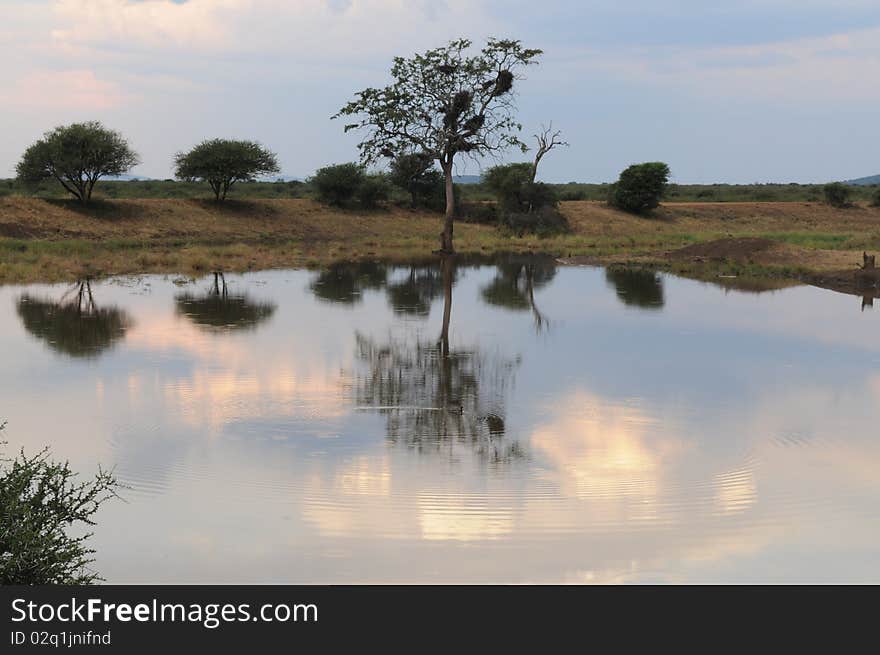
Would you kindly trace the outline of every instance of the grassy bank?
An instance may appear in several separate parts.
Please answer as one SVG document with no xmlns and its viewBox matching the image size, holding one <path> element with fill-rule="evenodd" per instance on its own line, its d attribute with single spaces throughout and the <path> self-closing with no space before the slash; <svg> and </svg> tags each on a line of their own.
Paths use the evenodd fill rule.
<svg viewBox="0 0 880 655">
<path fill-rule="evenodd" d="M 71 280 L 85 275 L 96 276 L 155 272 L 197 274 L 216 269 L 238 271 L 297 266 L 312 266 L 340 259 L 404 259 L 426 255 L 437 247 L 440 216 L 397 208 L 367 212 L 335 210 L 308 199 L 264 199 L 232 202 L 221 206 L 199 199 L 122 199 L 97 203 L 85 209 L 74 202 L 10 196 L 0 197 L 0 283 Z M 758 237 L 774 243 L 753 258 L 747 254 L 738 265 L 751 266 L 750 274 L 776 275 L 853 269 L 864 251 L 880 251 L 880 209 L 863 206 L 837 210 L 820 203 L 667 203 L 650 218 L 631 216 L 598 202 L 572 201 L 560 204 L 573 229 L 571 234 L 547 238 L 508 236 L 492 226 L 460 223 L 456 227 L 456 246 L 463 254 L 486 254 L 496 252 L 541 252 L 598 263 L 650 263 L 670 268 L 703 265 L 698 254 L 693 262 L 670 255 L 682 247 L 730 237 Z"/>
</svg>

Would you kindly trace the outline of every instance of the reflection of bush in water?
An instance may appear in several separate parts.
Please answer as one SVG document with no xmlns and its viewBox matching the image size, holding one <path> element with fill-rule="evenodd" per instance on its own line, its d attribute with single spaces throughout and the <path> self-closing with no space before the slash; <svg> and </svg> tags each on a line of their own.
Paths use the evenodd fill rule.
<svg viewBox="0 0 880 655">
<path fill-rule="evenodd" d="M 375 262 L 340 262 L 332 265 L 320 272 L 310 287 L 316 298 L 326 301 L 347 304 L 353 304 L 360 301 L 363 290 L 371 289 L 380 289 L 384 287 L 387 281 L 388 270 L 385 265 Z"/>
<path fill-rule="evenodd" d="M 656 272 L 637 269 L 612 267 L 605 270 L 607 283 L 614 287 L 618 298 L 627 305 L 637 306 L 648 309 L 661 309 L 664 304 L 664 296 L 662 280 Z"/>
<path fill-rule="evenodd" d="M 217 330 L 252 329 L 273 315 L 276 308 L 275 304 L 255 301 L 245 294 L 233 295 L 222 293 L 211 292 L 202 295 L 186 294 L 178 295 L 175 299 L 177 312 L 187 318 L 200 327 Z"/>
<path fill-rule="evenodd" d="M 515 310 L 527 310 L 532 308 L 534 303 L 534 291 L 547 285 L 554 279 L 556 272 L 555 262 L 551 259 L 541 259 L 532 257 L 520 261 L 515 258 L 496 264 L 496 274 L 492 281 L 480 291 L 483 300 L 489 304 Z"/>
<path fill-rule="evenodd" d="M 407 275 L 402 280 L 389 283 L 386 290 L 389 303 L 395 313 L 424 316 L 429 314 L 433 300 L 443 295 L 443 281 L 439 265 L 432 266 L 414 266 L 410 267 Z"/>
<path fill-rule="evenodd" d="M 27 331 L 46 342 L 52 350 L 74 357 L 95 357 L 124 337 L 132 322 L 125 312 L 115 307 L 98 308 L 93 305 L 84 306 L 80 303 L 55 301 L 47 299 L 38 299 L 24 294 L 17 303 L 17 311 Z"/>
</svg>

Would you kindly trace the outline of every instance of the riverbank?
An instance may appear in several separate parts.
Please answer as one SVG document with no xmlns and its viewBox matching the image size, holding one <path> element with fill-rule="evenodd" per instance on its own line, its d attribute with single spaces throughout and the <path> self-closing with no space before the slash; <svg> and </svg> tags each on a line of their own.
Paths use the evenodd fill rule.
<svg viewBox="0 0 880 655">
<path fill-rule="evenodd" d="M 73 202 L 8 196 L 0 198 L 0 283 L 53 282 L 120 274 L 169 273 L 199 275 L 212 270 L 240 271 L 287 267 L 315 266 L 343 259 L 377 259 L 402 260 L 424 256 L 436 248 L 441 219 L 437 215 L 399 208 L 369 212 L 338 210 L 304 199 L 238 201 L 219 206 L 210 201 L 186 199 L 131 199 L 102 202 L 86 209 Z M 807 281 L 853 273 L 863 253 L 880 251 L 880 209 L 862 206 L 838 210 L 819 203 L 667 203 L 650 218 L 632 216 L 595 201 L 562 202 L 560 208 L 571 224 L 572 233 L 548 238 L 509 236 L 491 226 L 459 222 L 456 227 L 456 246 L 461 254 L 491 254 L 497 252 L 546 252 L 570 263 L 629 264 L 654 266 L 681 273 L 737 275 L 772 278 L 793 277 Z M 744 238 L 762 240 L 762 248 L 700 253 L 701 244 Z"/>
</svg>

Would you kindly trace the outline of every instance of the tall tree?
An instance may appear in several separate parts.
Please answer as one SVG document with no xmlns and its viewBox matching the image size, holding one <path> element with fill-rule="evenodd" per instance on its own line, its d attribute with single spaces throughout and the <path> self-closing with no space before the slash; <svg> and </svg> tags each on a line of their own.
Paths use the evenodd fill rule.
<svg viewBox="0 0 880 655">
<path fill-rule="evenodd" d="M 215 195 L 217 201 L 225 200 L 229 190 L 237 181 L 250 181 L 261 175 L 276 173 L 280 170 L 276 155 L 256 142 L 219 139 L 213 139 L 202 142 L 187 153 L 178 153 L 175 158 L 176 169 L 174 174 L 178 179 L 189 180 L 200 180 L 208 182 Z"/>
<path fill-rule="evenodd" d="M 515 119 L 514 84 L 520 70 L 536 61 L 542 50 L 524 48 L 519 40 L 490 39 L 478 54 L 468 54 L 473 42 L 467 39 L 457 39 L 442 47 L 406 58 L 396 56 L 391 71 L 393 83 L 383 88 L 368 88 L 357 93 L 355 99 L 344 106 L 334 117 L 352 116 L 359 120 L 345 125 L 345 130 L 364 129 L 368 134 L 358 146 L 363 160 L 368 164 L 383 157 L 394 158 L 407 153 L 420 153 L 438 162 L 444 175 L 446 202 L 444 229 L 440 236 L 440 252 L 454 253 L 453 232 L 455 205 L 453 177 L 455 159 L 459 152 L 474 157 L 498 152 L 512 146 L 527 149 L 517 136 L 522 127 Z"/>
<path fill-rule="evenodd" d="M 95 184 L 101 177 L 122 175 L 140 162 L 139 156 L 131 149 L 120 133 L 104 128 L 100 122 L 92 121 L 59 127 L 45 133 L 43 137 L 26 150 L 16 169 L 19 180 L 26 184 L 35 184 L 48 179 L 55 179 L 71 194 L 84 204 L 90 201 Z"/>
</svg>

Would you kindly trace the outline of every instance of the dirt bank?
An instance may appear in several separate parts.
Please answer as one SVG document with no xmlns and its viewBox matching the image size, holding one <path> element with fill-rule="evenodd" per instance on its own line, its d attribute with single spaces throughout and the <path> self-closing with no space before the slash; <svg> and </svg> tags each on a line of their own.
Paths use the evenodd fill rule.
<svg viewBox="0 0 880 655">
<path fill-rule="evenodd" d="M 438 215 L 398 208 L 368 212 L 337 210 L 306 199 L 235 201 L 223 205 L 201 200 L 159 199 L 112 200 L 84 208 L 76 203 L 8 196 L 0 198 L 0 282 L 62 281 L 82 276 L 159 272 L 188 274 L 217 269 L 235 271 L 320 264 L 334 260 L 371 258 L 400 259 L 422 256 L 436 249 L 441 220 Z M 630 215 L 597 202 L 561 202 L 572 229 L 569 234 L 547 238 L 509 236 L 491 225 L 456 224 L 456 247 L 464 254 L 489 254 L 495 252 L 544 252 L 574 263 L 634 263 L 663 265 L 671 270 L 733 266 L 747 267 L 751 276 L 817 275 L 827 277 L 853 271 L 863 250 L 880 251 L 880 209 L 863 207 L 842 210 L 815 203 L 668 203 L 649 218 Z"/>
</svg>

